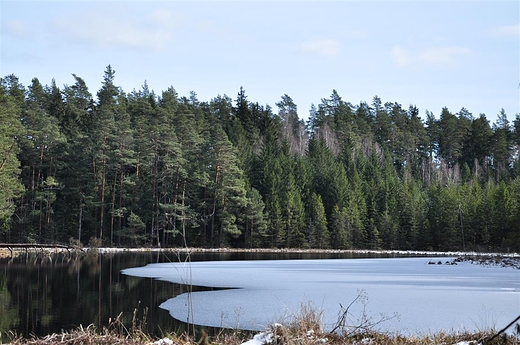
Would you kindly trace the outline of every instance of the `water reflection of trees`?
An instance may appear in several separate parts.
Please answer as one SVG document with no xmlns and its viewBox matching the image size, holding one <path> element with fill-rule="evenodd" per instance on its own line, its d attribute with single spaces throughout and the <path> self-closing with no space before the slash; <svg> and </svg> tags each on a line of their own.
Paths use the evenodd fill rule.
<svg viewBox="0 0 520 345">
<path fill-rule="evenodd" d="M 148 279 L 125 276 L 119 273 L 121 269 L 143 265 L 156 260 L 148 255 L 122 254 L 85 255 L 68 257 L 56 255 L 49 258 L 38 254 L 29 254 L 7 261 L 0 261 L 0 269 L 6 273 L 0 279 L 0 334 L 12 329 L 22 335 L 38 334 L 42 335 L 74 328 L 80 325 L 94 324 L 99 327 L 107 326 L 109 319 L 115 319 L 122 313 L 120 320 L 130 327 L 134 311 L 138 307 L 137 317 L 142 317 L 145 309 L 148 326 L 151 332 L 159 332 L 159 325 L 166 332 L 172 320 L 167 312 L 157 307 L 161 302 L 173 296 L 174 288 L 171 284 Z"/>
<path fill-rule="evenodd" d="M 18 324 L 19 320 L 17 308 L 12 306 L 11 299 L 11 294 L 7 288 L 7 280 L 5 276 L 0 276 L 0 307 L 2 312 L 0 314 L 0 330 L 6 330 L 10 329 Z"/>
</svg>

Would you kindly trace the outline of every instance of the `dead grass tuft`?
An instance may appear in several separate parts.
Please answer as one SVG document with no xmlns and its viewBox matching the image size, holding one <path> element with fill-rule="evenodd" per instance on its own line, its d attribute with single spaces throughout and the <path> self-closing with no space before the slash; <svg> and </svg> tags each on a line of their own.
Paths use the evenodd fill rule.
<svg viewBox="0 0 520 345">
<path fill-rule="evenodd" d="M 502 335 L 490 341 L 495 332 L 457 333 L 440 332 L 436 334 L 423 336 L 407 336 L 371 331 L 366 323 L 361 327 L 349 328 L 350 332 L 325 332 L 323 325 L 323 312 L 315 307 L 310 303 L 301 305 L 299 312 L 284 324 L 275 324 L 267 332 L 265 345 L 411 345 L 452 345 L 464 342 L 469 345 L 520 345 L 520 338 L 510 335 Z M 252 338 L 253 334 L 247 331 L 233 330 L 223 330 L 217 335 L 210 337 L 204 333 L 198 340 L 186 333 L 165 335 L 162 339 L 157 339 L 143 331 L 146 321 L 146 310 L 141 321 L 137 320 L 137 308 L 134 312 L 132 324 L 130 328 L 125 327 L 121 321 L 121 314 L 114 320 L 110 321 L 109 326 L 99 329 L 92 325 L 85 328 L 81 327 L 72 331 L 65 331 L 43 337 L 26 339 L 13 333 L 8 334 L 11 345 L 49 345 L 53 344 L 74 345 L 109 345 L 113 344 L 130 345 L 240 345 Z"/>
</svg>

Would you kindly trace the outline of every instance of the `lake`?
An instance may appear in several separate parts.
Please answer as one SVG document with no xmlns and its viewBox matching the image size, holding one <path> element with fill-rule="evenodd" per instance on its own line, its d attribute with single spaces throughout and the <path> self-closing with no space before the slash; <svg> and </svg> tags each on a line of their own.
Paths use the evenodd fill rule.
<svg viewBox="0 0 520 345">
<path fill-rule="evenodd" d="M 159 336 L 164 332 L 183 330 L 186 325 L 173 319 L 167 311 L 159 307 L 162 303 L 172 297 L 187 291 L 186 286 L 147 278 L 141 278 L 123 275 L 120 270 L 132 267 L 143 266 L 150 263 L 175 262 L 186 260 L 185 254 L 171 251 L 126 252 L 82 255 L 58 254 L 50 256 L 39 250 L 32 250 L 15 258 L 0 258 L 0 341 L 7 341 L 6 332 L 10 330 L 25 336 L 33 334 L 41 336 L 91 324 L 101 327 L 106 326 L 110 320 L 119 317 L 127 326 L 131 325 L 134 312 L 137 308 L 137 317 L 142 321 L 146 310 L 146 331 Z M 320 259 L 354 257 L 372 257 L 372 253 L 299 253 L 213 252 L 192 252 L 191 261 L 301 259 Z M 394 254 L 381 254 L 380 257 L 390 257 Z M 196 288 L 197 292 L 207 288 Z"/>
<path fill-rule="evenodd" d="M 520 272 L 513 268 L 493 267 L 464 263 L 456 265 L 440 264 L 431 264 L 432 260 L 446 263 L 450 258 L 402 258 L 370 259 L 345 259 L 203 262 L 150 264 L 145 267 L 127 269 L 122 272 L 128 275 L 153 278 L 180 284 L 214 287 L 221 290 L 184 293 L 169 299 L 160 305 L 175 318 L 207 326 L 259 330 L 265 329 L 269 324 L 289 320 L 303 307 L 314 307 L 323 312 L 325 325 L 330 331 L 337 322 L 340 311 L 356 300 L 349 310 L 349 326 L 359 325 L 362 317 L 373 319 L 369 323 L 375 324 L 383 320 L 375 329 L 406 334 L 426 334 L 439 331 L 457 331 L 502 328 L 520 314 Z"/>
<path fill-rule="evenodd" d="M 520 304 L 518 270 L 462 265 L 456 266 L 426 265 L 428 258 L 389 259 L 397 254 L 380 254 L 379 258 L 367 259 L 372 253 L 224 253 L 216 252 L 191 254 L 191 266 L 186 271 L 185 255 L 173 252 L 131 252 L 78 256 L 61 254 L 50 256 L 35 252 L 12 259 L 0 259 L 0 330 L 2 341 L 6 340 L 5 332 L 11 330 L 26 336 L 31 334 L 42 335 L 92 324 L 102 328 L 118 316 L 127 325 L 131 325 L 135 309 L 139 320 L 146 319 L 146 330 L 159 336 L 165 332 L 183 330 L 185 324 L 174 319 L 194 321 L 203 325 L 239 327 L 259 329 L 267 322 L 280 321 L 298 308 L 300 303 L 313 301 L 316 307 L 324 310 L 330 307 L 327 317 L 332 321 L 339 313 L 339 303 L 346 307 L 358 294 L 358 290 L 365 290 L 367 313 L 378 316 L 381 311 L 391 316 L 395 313 L 400 313 L 399 330 L 410 329 L 406 323 L 409 316 L 421 314 L 420 309 L 439 310 L 449 307 L 452 301 L 466 300 L 471 309 L 445 312 L 432 312 L 428 324 L 435 331 L 437 319 L 448 320 L 447 326 L 459 327 L 461 321 L 469 330 L 479 326 L 502 326 L 502 320 L 512 321 L 511 312 L 519 314 Z M 188 300 L 186 280 L 190 275 L 194 291 Z M 405 307 L 407 299 L 422 302 L 412 308 Z M 456 315 L 473 313 L 468 322 Z M 386 262 L 398 262 L 403 264 L 385 268 Z M 402 293 L 410 286 L 416 286 L 416 292 Z M 360 306 L 358 302 L 352 311 L 357 313 Z M 177 268 L 167 265 L 180 261 Z M 190 304 L 193 308 L 189 312 L 185 304 Z M 396 318 L 384 323 L 389 326 Z"/>
</svg>

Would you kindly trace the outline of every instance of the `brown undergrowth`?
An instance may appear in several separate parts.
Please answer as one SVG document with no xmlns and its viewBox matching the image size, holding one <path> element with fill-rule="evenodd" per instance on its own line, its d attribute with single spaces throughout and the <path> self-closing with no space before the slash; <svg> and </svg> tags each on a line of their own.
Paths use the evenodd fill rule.
<svg viewBox="0 0 520 345">
<path fill-rule="evenodd" d="M 309 304 L 301 306 L 300 311 L 284 324 L 275 324 L 263 333 L 264 342 L 255 341 L 253 345 L 316 345 L 320 344 L 343 345 L 428 345 L 432 344 L 447 345 L 456 344 L 463 345 L 520 345 L 520 338 L 510 334 L 504 334 L 490 340 L 497 332 L 491 331 L 473 333 L 469 332 L 458 333 L 440 332 L 435 334 L 422 336 L 405 336 L 397 334 L 376 332 L 370 328 L 383 319 L 373 320 L 372 318 L 360 317 L 350 323 L 341 315 L 348 315 L 348 308 L 342 308 L 338 322 L 332 331 L 324 331 L 322 320 L 323 312 Z M 136 320 L 136 309 L 131 327 L 125 327 L 119 317 L 110 321 L 107 327 L 98 329 L 92 325 L 42 337 L 24 338 L 13 333 L 9 335 L 11 345 L 49 345 L 53 344 L 72 345 L 108 345 L 112 344 L 131 345 L 240 345 L 253 338 L 253 333 L 247 331 L 233 330 L 223 330 L 219 333 L 211 337 L 204 333 L 198 339 L 185 333 L 175 334 L 167 334 L 160 338 L 152 336 L 143 331 L 146 322 Z"/>
<path fill-rule="evenodd" d="M 346 337 L 335 334 L 325 333 L 300 332 L 293 329 L 278 326 L 273 329 L 273 337 L 265 345 L 320 345 L 324 344 L 339 345 L 424 345 L 441 344 L 445 345 L 456 344 L 463 342 L 468 345 L 507 345 L 520 344 L 519 340 L 511 336 L 503 336 L 495 339 L 491 342 L 483 341 L 493 333 L 471 333 L 455 334 L 441 333 L 429 336 L 419 337 L 406 337 L 395 335 L 376 333 L 371 333 Z M 195 339 L 184 334 L 179 335 L 171 334 L 159 339 L 148 336 L 137 336 L 130 334 L 121 334 L 105 330 L 99 332 L 93 327 L 87 327 L 68 332 L 54 334 L 39 338 L 26 339 L 14 336 L 9 345 L 49 345 L 53 344 L 80 345 L 86 344 L 95 345 L 108 345 L 112 344 L 133 345 L 241 345 L 253 336 L 242 332 L 221 334 L 213 337 L 204 336 L 199 339 Z"/>
</svg>

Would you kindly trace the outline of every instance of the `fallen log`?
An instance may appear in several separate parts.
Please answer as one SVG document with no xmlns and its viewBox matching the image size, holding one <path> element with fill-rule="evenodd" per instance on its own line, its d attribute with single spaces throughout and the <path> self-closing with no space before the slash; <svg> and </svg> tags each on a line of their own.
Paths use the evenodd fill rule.
<svg viewBox="0 0 520 345">
<path fill-rule="evenodd" d="M 72 249 L 76 249 L 74 248 L 66 245 L 58 244 L 34 244 L 14 243 L 0 243 L 0 248 L 55 248 Z"/>
<path fill-rule="evenodd" d="M 18 243 L 0 243 L 0 248 L 7 248 L 12 256 L 13 254 L 13 249 L 26 249 L 26 250 L 30 248 L 45 249 L 65 249 L 70 252 L 72 250 L 78 250 L 83 251 L 83 249 L 81 248 L 73 247 L 61 244 L 38 244 Z"/>
</svg>

